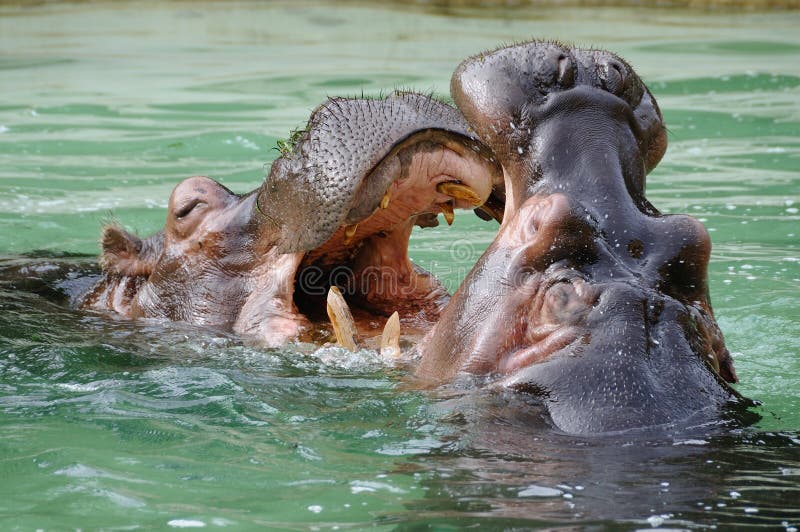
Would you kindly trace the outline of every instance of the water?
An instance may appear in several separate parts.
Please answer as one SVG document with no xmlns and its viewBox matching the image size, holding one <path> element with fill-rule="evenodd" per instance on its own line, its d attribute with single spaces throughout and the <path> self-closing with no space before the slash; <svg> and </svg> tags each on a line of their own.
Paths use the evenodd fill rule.
<svg viewBox="0 0 800 532">
<path fill-rule="evenodd" d="M 789 530 L 800 525 L 800 213 L 800 16 L 796 13 L 747 13 L 630 9 L 532 9 L 485 10 L 273 3 L 117 3 L 0 7 L 0 268 L 38 261 L 19 254 L 96 254 L 100 225 L 112 217 L 144 235 L 161 228 L 171 187 L 186 176 L 206 173 L 240 193 L 258 186 L 280 140 L 328 95 L 379 94 L 403 86 L 446 93 L 451 70 L 466 56 L 504 42 L 538 36 L 609 48 L 630 60 L 658 97 L 670 130 L 670 151 L 648 181 L 648 196 L 660 209 L 694 214 L 709 226 L 714 245 L 710 275 L 713 304 L 741 378 L 740 391 L 763 402 L 740 422 L 726 422 L 689 431 L 583 439 L 552 432 L 536 406 L 518 404 L 521 398 L 447 390 L 420 392 L 403 387 L 402 372 L 381 365 L 370 351 L 353 354 L 304 344 L 271 351 L 252 349 L 222 332 L 74 312 L 43 295 L 0 287 L 0 529 L 244 527 L 307 528 L 528 527 L 692 528 L 766 525 Z M 454 226 L 414 233 L 411 256 L 454 288 L 491 239 L 495 226 L 459 213 Z M 80 269 L 88 258 L 62 258 Z"/>
</svg>

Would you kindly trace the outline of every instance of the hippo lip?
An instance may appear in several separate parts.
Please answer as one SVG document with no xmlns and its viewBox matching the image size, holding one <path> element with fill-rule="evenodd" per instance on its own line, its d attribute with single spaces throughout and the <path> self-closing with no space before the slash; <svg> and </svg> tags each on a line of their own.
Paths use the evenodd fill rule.
<svg viewBox="0 0 800 532">
<path fill-rule="evenodd" d="M 413 208 L 396 218 L 377 225 L 396 224 L 412 215 L 443 213 L 448 222 L 452 221 L 454 208 L 472 208 L 486 200 L 494 183 L 502 182 L 502 170 L 491 152 L 472 134 L 459 111 L 428 96 L 407 92 L 396 92 L 383 99 L 358 99 L 334 98 L 317 108 L 291 149 L 274 162 L 259 195 L 259 208 L 277 222 L 275 244 L 282 253 L 317 250 L 318 257 L 325 245 L 340 242 L 347 247 L 364 236 L 372 236 L 361 224 L 377 211 L 393 204 L 392 211 L 397 210 L 397 202 L 407 200 L 401 186 L 411 177 L 424 173 L 431 179 L 442 176 L 441 180 L 466 185 L 473 193 L 463 197 L 431 188 L 425 203 L 414 202 Z M 478 180 L 469 176 L 476 168 L 483 174 Z"/>
<path fill-rule="evenodd" d="M 535 338 L 534 344 L 512 350 L 501 357 L 497 367 L 500 372 L 506 374 L 513 374 L 521 369 L 546 360 L 560 353 L 574 353 L 576 347 L 584 341 L 584 333 L 579 327 L 568 327 L 552 324 L 537 327 L 527 333 L 528 338 Z"/>
</svg>

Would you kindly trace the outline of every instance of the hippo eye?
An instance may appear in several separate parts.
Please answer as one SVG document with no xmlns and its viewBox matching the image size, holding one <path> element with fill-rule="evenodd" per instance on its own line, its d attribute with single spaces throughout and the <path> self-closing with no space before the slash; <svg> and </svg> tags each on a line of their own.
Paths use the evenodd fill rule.
<svg viewBox="0 0 800 532">
<path fill-rule="evenodd" d="M 611 60 L 602 65 L 600 74 L 602 87 L 609 92 L 618 96 L 622 94 L 625 88 L 627 76 L 625 67 L 620 61 Z"/>
<path fill-rule="evenodd" d="M 177 219 L 183 218 L 192 212 L 197 206 L 206 204 L 207 203 L 199 199 L 193 199 L 187 203 L 183 206 L 176 210 L 174 214 Z"/>
</svg>

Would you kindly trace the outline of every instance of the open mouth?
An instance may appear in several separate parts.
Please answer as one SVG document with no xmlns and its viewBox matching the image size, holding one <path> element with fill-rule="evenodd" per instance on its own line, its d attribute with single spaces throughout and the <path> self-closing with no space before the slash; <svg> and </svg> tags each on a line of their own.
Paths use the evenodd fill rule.
<svg viewBox="0 0 800 532">
<path fill-rule="evenodd" d="M 438 320 L 441 311 L 450 296 L 437 279 L 410 260 L 408 253 L 409 240 L 414 226 L 431 227 L 439 225 L 439 214 L 450 226 L 458 209 L 471 210 L 482 207 L 491 196 L 493 183 L 503 182 L 502 171 L 491 153 L 477 141 L 451 132 L 436 130 L 426 130 L 411 135 L 396 145 L 362 180 L 356 189 L 344 221 L 323 244 L 305 253 L 295 276 L 294 301 L 298 310 L 313 320 L 324 317 L 325 299 L 330 288 L 336 286 L 344 297 L 362 334 L 378 328 L 377 317 L 387 317 L 397 311 L 404 328 L 425 330 Z"/>
</svg>

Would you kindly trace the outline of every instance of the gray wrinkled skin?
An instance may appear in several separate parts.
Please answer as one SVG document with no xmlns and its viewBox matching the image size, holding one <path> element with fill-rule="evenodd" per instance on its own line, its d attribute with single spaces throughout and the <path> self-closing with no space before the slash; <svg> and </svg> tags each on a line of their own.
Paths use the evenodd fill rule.
<svg viewBox="0 0 800 532">
<path fill-rule="evenodd" d="M 239 196 L 206 176 L 189 177 L 176 186 L 170 197 L 164 230 L 142 240 L 114 224 L 104 227 L 100 262 L 104 276 L 82 299 L 82 308 L 111 311 L 129 317 L 158 318 L 229 329 L 260 344 L 274 346 L 313 332 L 312 320 L 324 311 L 324 295 L 335 282 L 367 323 L 397 310 L 404 321 L 428 328 L 450 296 L 438 281 L 408 260 L 407 247 L 413 225 L 434 225 L 442 203 L 453 199 L 436 191 L 437 185 L 445 181 L 481 185 L 483 197 L 488 196 L 492 183 L 502 180 L 502 172 L 490 153 L 467 133 L 467 127 L 459 113 L 451 107 L 420 94 L 396 93 L 382 100 L 334 99 L 317 109 L 294 147 L 274 162 L 269 178 L 259 189 Z M 343 226 L 363 222 L 358 233 L 345 240 Z M 392 202 L 379 209 L 382 197 L 393 190 Z M 334 278 L 330 272 L 338 268 L 347 275 Z"/>
<path fill-rule="evenodd" d="M 467 59 L 455 71 L 450 88 L 455 102 L 471 126 L 501 162 L 505 175 L 505 213 L 498 235 L 452 297 L 441 318 L 422 343 L 418 377 L 435 382 L 447 381 L 462 373 L 497 375 L 499 384 L 541 398 L 558 428 L 571 433 L 594 433 L 646 427 L 717 415 L 721 406 L 741 398 L 726 382 L 736 382 L 733 363 L 711 309 L 707 278 L 711 241 L 702 223 L 686 215 L 662 215 L 645 197 L 645 175 L 658 163 L 666 148 L 666 132 L 656 101 L 630 66 L 610 52 L 571 48 L 555 43 L 533 41 Z"/>
<path fill-rule="evenodd" d="M 386 182 L 365 187 L 361 181 L 394 147 L 410 136 L 431 129 L 449 132 L 467 139 L 473 139 L 464 120 L 456 109 L 423 95 L 399 91 L 382 100 L 333 98 L 312 112 L 306 131 L 289 154 L 276 160 L 260 193 L 259 207 L 276 225 L 279 235 L 277 246 L 283 252 L 306 251 L 322 245 L 340 226 L 351 223 L 371 212 L 377 207 L 386 188 Z"/>
<path fill-rule="evenodd" d="M 733 364 L 712 311 L 706 276 L 712 242 L 701 222 L 684 215 L 663 216 L 645 197 L 645 178 L 666 150 L 666 131 L 656 101 L 629 65 L 608 51 L 572 49 L 556 43 L 530 42 L 480 55 L 464 61 L 452 76 L 451 93 L 460 111 L 419 94 L 398 93 L 381 100 L 332 99 L 315 111 L 295 146 L 275 162 L 262 188 L 240 196 L 207 177 L 184 179 L 171 194 L 164 231 L 142 240 L 114 225 L 104 228 L 101 280 L 83 297 L 82 307 L 134 317 L 160 318 L 226 328 L 264 345 L 277 346 L 308 333 L 330 285 L 361 287 L 344 294 L 375 336 L 377 318 L 398 310 L 404 325 L 430 331 L 421 345 L 417 376 L 436 385 L 466 374 L 495 376 L 495 384 L 541 398 L 558 428 L 572 433 L 593 433 L 667 424 L 709 413 L 740 396 L 725 382 L 737 382 Z M 406 250 L 413 225 L 431 225 L 438 213 L 479 206 L 483 215 L 503 221 L 497 236 L 451 299 L 437 281 L 411 263 Z M 350 273 L 341 285 L 326 274 L 340 268 Z M 303 272 L 315 274 L 315 283 L 302 284 Z"/>
</svg>

